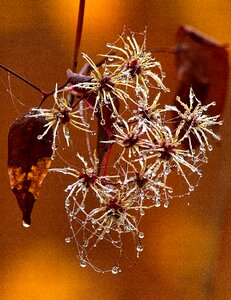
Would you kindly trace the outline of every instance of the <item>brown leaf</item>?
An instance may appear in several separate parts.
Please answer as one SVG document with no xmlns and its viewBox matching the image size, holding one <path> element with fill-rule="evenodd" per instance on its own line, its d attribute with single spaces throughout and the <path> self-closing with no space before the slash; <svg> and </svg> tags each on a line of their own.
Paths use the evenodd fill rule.
<svg viewBox="0 0 231 300">
<path fill-rule="evenodd" d="M 176 54 L 177 77 L 179 84 L 177 94 L 184 102 L 188 101 L 189 90 L 192 85 L 192 87 L 196 96 L 203 104 L 207 104 L 213 101 L 216 101 L 217 105 L 211 109 L 211 114 L 221 114 L 223 110 L 227 93 L 229 68 L 228 57 L 228 53 L 224 46 L 221 45 L 190 26 L 181 26 L 176 35 L 176 43 L 177 41 Z"/>
<path fill-rule="evenodd" d="M 17 118 L 10 128 L 8 138 L 8 171 L 11 188 L 17 199 L 20 208 L 23 214 L 23 224 L 25 227 L 29 227 L 31 223 L 31 213 L 34 203 L 38 197 L 40 188 L 44 179 L 47 174 L 51 161 L 52 150 L 51 146 L 52 142 L 52 130 L 49 131 L 41 141 L 37 138 L 45 131 L 44 126 L 46 123 L 45 119 L 42 117 L 35 118 L 30 112 Z"/>
</svg>

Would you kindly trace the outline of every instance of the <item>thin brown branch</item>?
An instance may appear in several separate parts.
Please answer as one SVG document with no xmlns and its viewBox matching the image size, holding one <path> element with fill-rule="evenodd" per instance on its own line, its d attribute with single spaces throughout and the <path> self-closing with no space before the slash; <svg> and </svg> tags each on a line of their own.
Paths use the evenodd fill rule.
<svg viewBox="0 0 231 300">
<path fill-rule="evenodd" d="M 0 63 L 0 68 L 1 68 L 11 74 L 19 79 L 39 92 L 43 94 L 43 95 L 47 93 L 45 92 L 38 87 L 34 84 L 20 75 L 8 68 L 1 64 Z"/>
<path fill-rule="evenodd" d="M 76 73 L 78 64 L 78 59 L 80 46 L 82 33 L 83 22 L 84 16 L 85 0 L 80 0 L 78 16 L 77 24 L 75 41 L 74 52 L 73 62 L 72 71 Z"/>
</svg>

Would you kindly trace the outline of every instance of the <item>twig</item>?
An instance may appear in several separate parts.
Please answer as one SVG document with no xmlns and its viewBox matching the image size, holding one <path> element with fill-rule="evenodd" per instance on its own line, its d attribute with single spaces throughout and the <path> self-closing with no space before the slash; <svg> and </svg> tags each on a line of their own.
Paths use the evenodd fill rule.
<svg viewBox="0 0 231 300">
<path fill-rule="evenodd" d="M 83 23 L 84 16 L 85 0 L 80 0 L 78 15 L 77 22 L 76 32 L 74 50 L 73 63 L 72 67 L 72 71 L 75 73 L 77 72 L 78 60 L 80 46 L 82 33 Z M 74 101 L 74 97 L 73 94 L 69 93 L 68 97 L 68 101 L 71 105 Z"/>
<path fill-rule="evenodd" d="M 83 23 L 84 16 L 85 0 L 80 0 L 78 16 L 77 22 L 76 35 L 75 40 L 74 53 L 73 62 L 72 71 L 76 73 L 78 64 L 78 59 L 80 46 L 82 33 Z"/>
<path fill-rule="evenodd" d="M 38 87 L 34 84 L 20 75 L 8 68 L 1 64 L 0 63 L 0 68 L 1 68 L 6 71 L 13 75 L 19 79 L 35 89 L 36 90 L 44 95 L 47 93 L 45 92 Z"/>
<path fill-rule="evenodd" d="M 42 98 L 40 103 L 37 108 L 40 108 L 41 106 L 48 97 L 54 94 L 55 90 L 49 91 L 50 92 L 44 91 L 31 82 L 27 79 L 23 77 L 17 73 L 8 68 L 1 64 L 0 63 L 0 68 L 1 68 L 7 72 L 11 74 L 25 83 L 42 94 Z M 68 80 L 65 84 L 60 87 L 61 88 L 62 88 L 67 85 L 67 83 L 70 81 Z"/>
</svg>

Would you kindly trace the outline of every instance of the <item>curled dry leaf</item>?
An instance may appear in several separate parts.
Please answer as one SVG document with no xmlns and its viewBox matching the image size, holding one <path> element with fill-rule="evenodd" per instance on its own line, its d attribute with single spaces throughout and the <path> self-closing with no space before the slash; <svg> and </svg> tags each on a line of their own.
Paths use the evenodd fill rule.
<svg viewBox="0 0 231 300">
<path fill-rule="evenodd" d="M 38 197 L 41 186 L 44 179 L 47 174 L 51 161 L 52 150 L 51 146 L 52 140 L 52 130 L 50 130 L 44 138 L 40 140 L 38 138 L 44 131 L 44 126 L 46 122 L 44 118 L 40 117 L 35 118 L 30 112 L 17 118 L 10 128 L 8 138 L 8 171 L 11 189 L 15 195 L 23 215 L 23 224 L 25 227 L 29 227 L 31 223 L 31 213 L 34 203 Z"/>
<path fill-rule="evenodd" d="M 197 98 L 201 101 L 203 105 L 215 100 L 217 105 L 211 109 L 211 114 L 221 114 L 223 110 L 227 93 L 229 69 L 228 53 L 224 45 L 222 45 L 189 26 L 181 26 L 178 30 L 176 36 L 176 55 L 177 77 L 179 84 L 176 94 L 185 102 L 187 101 L 190 87 L 192 87 Z"/>
</svg>

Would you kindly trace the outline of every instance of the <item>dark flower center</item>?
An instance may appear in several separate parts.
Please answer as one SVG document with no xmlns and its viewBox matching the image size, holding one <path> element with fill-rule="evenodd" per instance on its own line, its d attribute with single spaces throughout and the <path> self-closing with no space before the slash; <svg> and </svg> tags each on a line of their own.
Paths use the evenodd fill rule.
<svg viewBox="0 0 231 300">
<path fill-rule="evenodd" d="M 119 218 L 120 216 L 120 212 L 121 214 L 124 210 L 122 206 L 121 207 L 121 202 L 117 200 L 119 199 L 116 198 L 111 199 L 108 203 L 107 202 L 106 209 L 109 210 L 113 209 L 114 211 L 109 213 L 109 215 L 113 215 L 114 217 Z"/>
<path fill-rule="evenodd" d="M 133 134 L 132 135 L 128 137 L 128 138 L 123 141 L 123 144 L 125 148 L 129 148 L 134 146 L 138 141 L 139 139 L 137 135 Z"/>
<path fill-rule="evenodd" d="M 146 178 L 142 178 L 140 175 L 140 173 L 136 172 L 136 182 L 139 188 L 141 188 L 147 183 L 148 179 Z"/>
<path fill-rule="evenodd" d="M 141 72 L 142 71 L 140 65 L 139 67 L 138 62 L 136 59 L 134 60 L 129 63 L 127 63 L 127 69 L 128 69 L 131 76 L 132 77 L 136 76 L 134 75 L 139 75 Z"/>
<path fill-rule="evenodd" d="M 165 141 L 164 141 L 161 146 L 161 147 L 163 150 L 163 152 L 161 152 L 161 159 L 165 160 L 169 160 L 171 157 L 173 152 L 174 154 L 175 152 L 174 150 L 175 146 L 170 144 L 167 145 Z"/>
<path fill-rule="evenodd" d="M 61 124 L 65 124 L 69 122 L 70 122 L 70 118 L 69 113 L 71 111 L 68 110 L 66 110 L 61 113 L 62 118 L 61 116 L 60 121 Z"/>
<path fill-rule="evenodd" d="M 83 179 L 83 183 L 86 184 L 87 188 L 88 187 L 93 184 L 94 184 L 97 178 L 98 177 L 94 174 L 93 174 L 90 176 L 84 173 L 80 173 L 79 178 L 79 179 Z"/>
<path fill-rule="evenodd" d="M 101 79 L 100 83 L 100 87 L 101 91 L 103 89 L 108 92 L 110 92 L 114 86 L 114 84 L 111 79 L 110 77 L 105 77 Z"/>
</svg>

